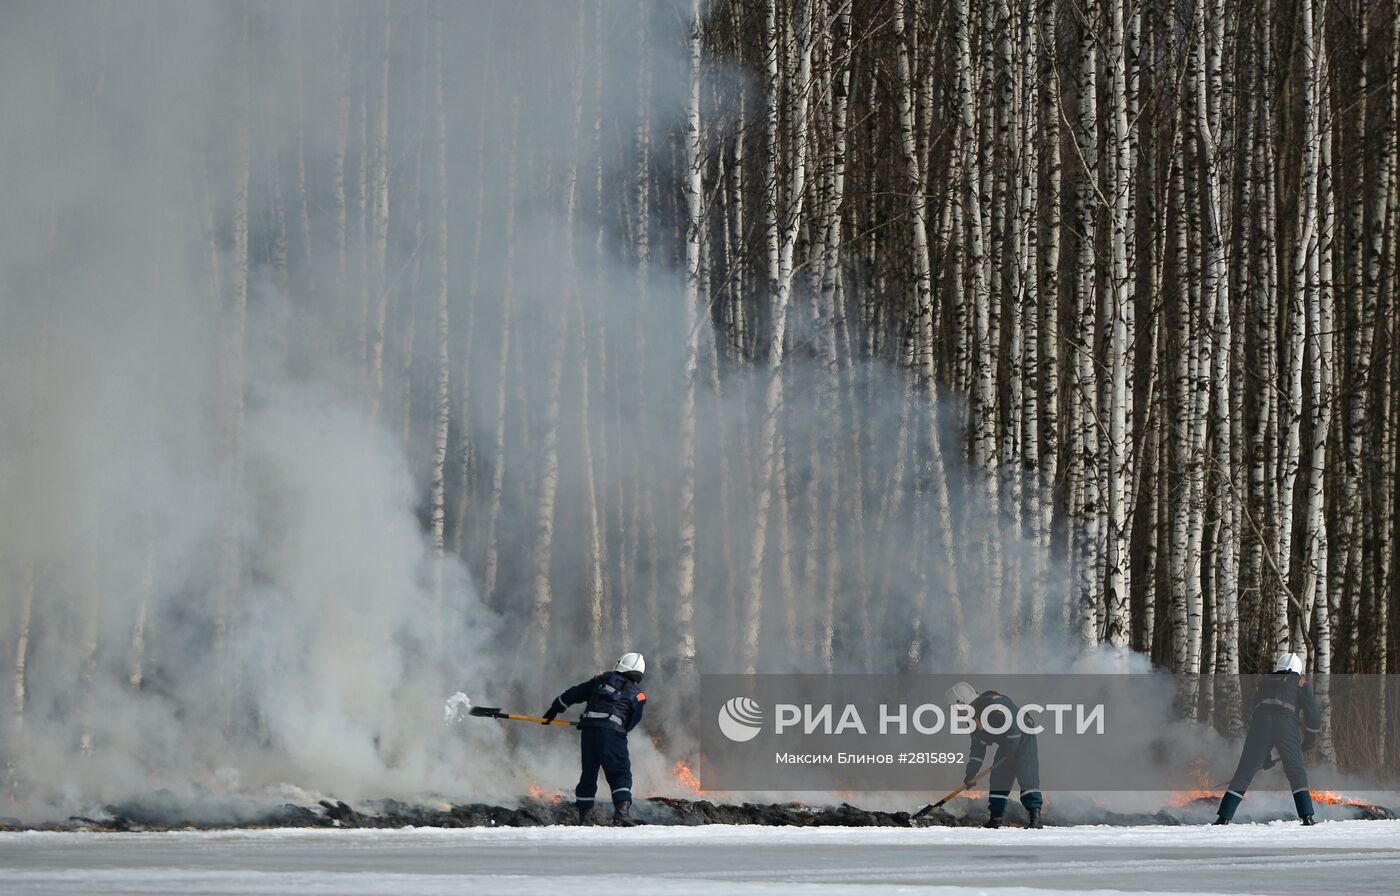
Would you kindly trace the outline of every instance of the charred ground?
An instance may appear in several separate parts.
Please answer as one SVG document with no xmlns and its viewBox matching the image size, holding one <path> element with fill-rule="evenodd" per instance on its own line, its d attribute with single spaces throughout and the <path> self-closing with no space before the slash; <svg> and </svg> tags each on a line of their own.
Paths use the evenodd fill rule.
<svg viewBox="0 0 1400 896">
<path fill-rule="evenodd" d="M 259 808 L 231 807 L 214 814 L 184 805 L 165 792 L 105 807 L 92 814 L 30 825 L 11 818 L 0 818 L 0 830 L 83 830 L 103 832 L 142 832 L 244 828 L 400 828 L 531 827 L 577 824 L 572 804 L 560 799 L 523 798 L 516 806 L 469 803 L 426 806 L 391 800 L 370 800 L 354 804 L 326 798 L 312 805 L 289 803 Z M 980 827 L 988 818 L 984 801 L 960 799 L 916 821 L 911 812 L 866 809 L 847 803 L 814 805 L 797 802 L 775 803 L 719 803 L 704 799 L 653 797 L 640 801 L 633 814 L 642 824 L 667 826 L 734 825 L 805 827 Z M 1214 815 L 1215 799 L 1203 797 L 1181 805 L 1168 805 L 1155 812 L 1120 812 L 1101 808 L 1046 813 L 1045 823 L 1055 827 L 1085 824 L 1124 826 L 1200 824 Z M 1318 803 L 1323 821 L 1397 819 L 1394 809 L 1357 800 Z M 1008 819 L 1012 825 L 1025 824 L 1024 810 L 1013 804 Z M 1288 813 L 1279 811 L 1277 818 L 1255 815 L 1252 821 L 1285 820 Z M 601 824 L 607 816 L 606 809 L 594 811 Z"/>
</svg>

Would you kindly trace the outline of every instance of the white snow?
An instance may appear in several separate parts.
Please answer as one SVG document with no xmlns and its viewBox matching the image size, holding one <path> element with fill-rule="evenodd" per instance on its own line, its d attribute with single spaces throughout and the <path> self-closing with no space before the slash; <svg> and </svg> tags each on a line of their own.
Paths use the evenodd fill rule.
<svg viewBox="0 0 1400 896">
<path fill-rule="evenodd" d="M 449 724 L 463 719 L 469 714 L 472 705 L 469 697 L 459 690 L 446 700 L 444 707 L 444 724 Z"/>
<path fill-rule="evenodd" d="M 1333 822 L 1306 829 L 1294 823 L 1222 827 L 1085 827 L 1041 830 L 706 827 L 344 830 L 277 830 L 112 834 L 29 832 L 0 834 L 0 891 L 9 896 L 64 894 L 214 894 L 220 896 L 270 896 L 284 894 L 519 895 L 568 889 L 656 896 L 703 892 L 711 894 L 822 894 L 928 893 L 937 896 L 1021 896 L 1050 892 L 1259 893 L 1308 892 L 1393 893 L 1400 870 L 1400 822 Z"/>
</svg>

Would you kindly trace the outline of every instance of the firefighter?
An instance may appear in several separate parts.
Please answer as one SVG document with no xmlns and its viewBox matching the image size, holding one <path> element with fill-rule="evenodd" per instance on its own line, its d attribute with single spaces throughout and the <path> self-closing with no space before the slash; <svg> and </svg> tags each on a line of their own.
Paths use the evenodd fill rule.
<svg viewBox="0 0 1400 896">
<path fill-rule="evenodd" d="M 988 746 L 997 745 L 996 761 L 991 772 L 989 790 L 989 819 L 985 827 L 1000 828 L 1007 808 L 1012 785 L 1019 782 L 1021 802 L 1028 812 L 1028 828 L 1042 829 L 1041 812 L 1043 803 L 1039 780 L 1038 748 L 1035 733 L 1020 731 L 1017 722 L 1018 706 L 1011 699 L 992 690 L 979 693 L 968 682 L 959 682 L 947 691 L 947 703 L 968 705 L 973 709 L 976 728 L 973 733 L 963 781 L 965 787 L 971 787 L 984 764 Z M 984 729 L 982 723 L 984 710 L 994 705 L 1003 707 L 1011 724 L 1004 733 L 994 734 Z M 1001 713 L 993 712 L 999 723 Z"/>
<path fill-rule="evenodd" d="M 1237 768 L 1221 801 L 1215 825 L 1224 825 L 1230 823 L 1252 779 L 1261 768 L 1272 767 L 1271 753 L 1277 749 L 1293 794 L 1296 811 L 1303 825 L 1314 825 L 1314 811 L 1302 754 L 1312 748 L 1322 728 L 1322 716 L 1315 696 L 1303 673 L 1303 660 L 1296 653 L 1284 653 L 1278 657 L 1272 672 L 1263 676 L 1250 723 Z M 1300 712 L 1306 730 L 1300 734 L 1299 721 Z"/>
<path fill-rule="evenodd" d="M 631 826 L 632 778 L 626 735 L 642 720 L 646 697 L 639 687 L 645 670 L 645 659 L 640 653 L 628 652 L 620 658 L 612 671 L 605 672 L 566 690 L 555 699 L 544 715 L 546 725 L 572 704 L 587 703 L 580 720 L 582 774 L 575 791 L 579 824 L 586 824 L 594 803 L 600 767 L 607 780 L 614 805 L 613 824 L 617 826 Z"/>
</svg>

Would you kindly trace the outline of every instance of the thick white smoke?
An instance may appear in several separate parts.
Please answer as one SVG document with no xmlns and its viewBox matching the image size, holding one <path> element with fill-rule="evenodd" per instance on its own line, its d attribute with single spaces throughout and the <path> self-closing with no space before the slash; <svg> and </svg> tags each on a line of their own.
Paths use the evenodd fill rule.
<svg viewBox="0 0 1400 896">
<path fill-rule="evenodd" d="M 391 424 L 351 392 L 336 343 L 354 298 L 334 292 L 328 265 L 317 292 L 292 288 L 256 262 L 249 274 L 244 368 L 243 479 L 236 492 L 228 477 L 223 343 L 236 259 L 231 245 L 243 16 L 250 13 L 264 67 L 252 74 L 254 158 L 287 158 L 300 151 L 316 165 L 335 152 L 327 111 L 334 93 L 334 30 L 350 21 L 334 5 L 138 4 L 109 9 L 81 4 L 11 4 L 0 15 L 0 155 L 6 159 L 1 227 L 0 452 L 0 641 L 6 658 L 0 731 L 5 794 L 0 814 L 47 817 L 154 790 L 267 793 L 283 783 L 325 792 L 401 796 L 492 791 L 479 755 L 501 739 L 492 726 L 445 731 L 439 719 L 443 682 L 481 676 L 495 618 L 481 609 L 466 569 L 449 557 L 444 568 L 446 604 L 438 606 L 432 548 L 417 517 L 422 492 Z M 228 601 L 220 592 L 220 561 L 231 518 L 239 519 L 241 589 Z M 265 193 L 250 203 L 255 225 L 268 212 Z M 299 102 L 308 110 L 304 131 L 292 118 Z"/>
<path fill-rule="evenodd" d="M 504 554 L 494 607 L 477 595 L 479 539 L 438 569 L 424 519 L 430 405 L 405 406 L 401 392 L 433 383 L 436 250 L 430 228 L 433 176 L 432 30 L 444 32 L 452 347 L 459 359 L 472 324 L 470 361 L 454 362 L 453 402 L 473 390 L 452 428 L 493 444 L 507 273 L 514 335 L 530 343 L 510 365 L 505 440 L 513 471 L 534 469 L 520 434 L 539 432 L 552 327 L 585 328 L 566 348 L 565 382 L 576 376 L 582 344 L 611 352 L 613 376 L 646 389 L 594 384 L 615 399 L 592 417 L 600 495 L 632 494 L 641 475 L 664 496 L 676 478 L 683 284 L 669 239 L 658 235 L 644 304 L 634 262 L 614 246 L 630 198 L 612 187 L 631 176 L 640 52 L 631 11 L 580 20 L 568 4 L 445 3 L 440 24 L 427 6 L 390 5 L 389 159 L 372 159 L 384 9 L 328 3 L 30 3 L 7 3 L 0 18 L 0 412 L 0 785 L 0 814 L 43 819 L 166 788 L 188 803 L 315 796 L 505 800 L 534 778 L 550 785 L 572 781 L 574 739 L 478 719 L 443 726 L 442 699 L 461 688 L 476 702 L 540 712 L 555 693 L 596 671 L 595 660 L 639 648 L 664 672 L 675 637 L 666 600 L 675 566 L 670 548 L 618 564 L 661 609 L 633 617 L 629 643 L 594 644 L 587 635 L 579 465 L 561 464 L 554 553 L 555 619 L 544 656 L 523 648 L 534 638 L 526 558 L 535 534 L 534 495 L 514 472 L 505 482 L 498 536 Z M 1083 657 L 1059 622 L 1066 596 L 1052 589 L 1046 626 L 1034 637 L 1016 635 L 1030 597 L 993 607 L 984 601 L 975 546 L 959 545 L 963 616 L 956 626 L 937 574 L 907 581 L 878 569 L 845 592 L 841 636 L 854 646 L 863 625 L 876 635 L 841 655 L 837 671 L 900 669 L 916 623 L 938 671 L 952 670 L 960 631 L 986 671 L 1138 671 L 1134 657 Z M 870 443 L 861 475 L 908 495 L 884 534 L 880 557 L 906 559 L 932 550 L 915 470 L 896 482 L 903 373 L 874 365 L 851 373 Z M 703 388 L 697 495 L 704 534 L 748 525 L 746 514 L 719 520 L 724 482 L 743 504 L 751 470 L 723 468 L 715 448 L 754 416 L 756 388 L 736 371 L 718 396 Z M 228 307 L 240 260 L 235 249 L 240 127 L 246 103 L 252 167 L 246 336 L 242 341 L 242 481 L 230 480 Z M 653 166 L 665 171 L 686 88 L 681 19 L 666 8 L 654 15 L 649 57 Z M 686 748 L 684 696 L 661 675 L 649 686 L 664 750 L 634 736 L 639 790 L 672 787 L 670 762 Z M 696 640 L 709 671 L 735 668 L 734 579 L 697 582 Z M 395 305 L 385 392 L 377 412 L 367 400 L 361 325 L 381 277 Z M 831 424 L 810 387 L 814 363 L 797 352 L 789 361 L 785 438 L 811 446 Z M 816 651 L 794 649 L 782 622 L 791 596 L 771 597 L 762 670 L 817 671 Z M 381 162 L 394 189 L 383 272 L 357 204 Z M 578 137 L 569 60 L 584 26 L 607 66 L 583 95 L 589 111 Z M 989 516 L 979 482 L 951 472 L 959 519 Z M 599 178 L 607 187 L 567 219 L 562 185 Z M 486 526 L 479 486 L 453 515 L 453 530 Z M 577 457 L 580 421 L 568 394 L 561 415 L 561 452 Z M 1033 548 L 989 518 L 988 537 L 1038 567 Z M 831 546 L 849 577 L 862 533 L 849 529 Z M 735 113 L 706 94 L 706 126 L 730 134 Z M 279 225 L 288 229 L 289 277 L 267 262 Z M 670 501 L 654 506 L 659 546 L 677 541 Z M 239 591 L 222 593 L 230 536 L 238 542 Z M 345 178 L 348 236 L 340 240 L 337 168 Z M 710 85 L 745 77 L 717 63 L 706 71 Z M 813 643 L 811 613 L 800 611 L 798 641 Z M 652 196 L 658 218 L 676 197 Z M 607 638 L 619 630 L 609 595 Z"/>
</svg>

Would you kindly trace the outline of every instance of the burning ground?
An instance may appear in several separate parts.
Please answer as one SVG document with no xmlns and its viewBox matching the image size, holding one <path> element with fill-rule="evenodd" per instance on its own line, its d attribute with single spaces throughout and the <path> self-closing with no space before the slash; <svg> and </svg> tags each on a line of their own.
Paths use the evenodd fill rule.
<svg viewBox="0 0 1400 896">
<path fill-rule="evenodd" d="M 352 804 L 331 797 L 312 802 L 256 801 L 247 797 L 232 801 L 206 796 L 191 802 L 167 791 L 99 808 L 89 814 L 41 824 L 22 824 L 16 819 L 0 818 L 0 830 L 77 830 L 119 832 L 245 828 L 347 828 L 388 829 L 414 827 L 453 828 L 489 827 L 518 828 L 576 824 L 571 797 L 536 787 L 515 805 L 369 800 Z M 951 800 L 947 807 L 916 821 L 911 818 L 923 796 L 908 799 L 909 809 L 863 808 L 848 802 L 724 802 L 719 798 L 655 796 L 639 801 L 633 813 L 642 824 L 665 826 L 734 825 L 801 827 L 978 827 L 987 820 L 985 793 Z M 1112 800 L 1080 794 L 1051 794 L 1045 820 L 1049 826 L 1104 825 L 1124 827 L 1198 825 L 1213 820 L 1219 794 L 1184 790 L 1176 794 L 1114 794 Z M 1320 821 L 1389 820 L 1398 818 L 1393 808 L 1331 791 L 1313 791 Z M 1252 795 L 1237 817 L 1239 822 L 1270 822 L 1294 818 L 1288 794 L 1260 793 Z M 1014 801 L 1008 814 L 1011 825 L 1024 824 L 1024 813 Z M 604 802 L 594 813 L 595 823 L 605 823 L 608 810 Z M 894 793 L 874 796 L 876 803 L 893 804 Z M 1146 807 L 1162 796 L 1160 809 L 1131 809 L 1132 803 Z"/>
<path fill-rule="evenodd" d="M 0 831 L 151 832 L 185 830 L 269 829 L 532 828 L 552 826 L 578 827 L 571 791 L 547 787 L 523 768 L 516 770 L 526 792 L 518 798 L 496 802 L 458 801 L 432 797 L 416 799 L 346 799 L 285 787 L 258 794 L 217 792 L 201 787 L 157 790 L 136 798 L 105 803 L 66 818 L 20 820 L 0 815 Z M 744 794 L 706 791 L 692 764 L 683 758 L 657 768 L 656 792 L 637 801 L 632 814 L 643 825 L 682 827 L 729 825 L 770 827 L 955 828 L 983 826 L 988 817 L 986 790 L 970 790 L 920 819 L 912 818 L 919 808 L 942 794 L 893 792 L 842 792 L 804 795 L 767 793 L 750 802 L 736 799 Z M 1206 825 L 1214 820 L 1221 790 L 1211 784 L 1209 765 L 1201 760 L 1191 764 L 1191 783 L 1171 792 L 1050 792 L 1044 822 L 1053 827 L 1096 825 L 1123 827 Z M 1321 789 L 1312 791 L 1319 821 L 1393 820 L 1399 818 L 1400 792 L 1350 793 Z M 1252 792 L 1237 815 L 1237 824 L 1296 820 L 1289 793 L 1261 790 Z M 593 825 L 606 824 L 611 810 L 604 788 L 592 817 Z M 1025 812 L 1013 795 L 1007 817 L 1011 827 L 1025 825 Z"/>
</svg>

